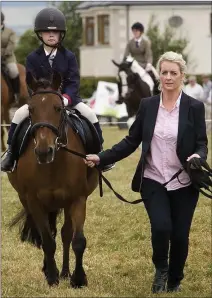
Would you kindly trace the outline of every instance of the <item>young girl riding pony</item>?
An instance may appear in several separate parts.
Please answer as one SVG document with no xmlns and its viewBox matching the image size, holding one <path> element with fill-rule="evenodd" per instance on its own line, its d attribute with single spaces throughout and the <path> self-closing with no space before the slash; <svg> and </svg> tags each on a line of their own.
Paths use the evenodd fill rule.
<svg viewBox="0 0 212 298">
<path fill-rule="evenodd" d="M 45 8 L 38 13 L 35 20 L 34 30 L 38 37 L 42 43 L 40 47 L 28 55 L 26 59 L 26 69 L 27 73 L 31 73 L 36 79 L 43 78 L 50 79 L 53 70 L 59 72 L 62 77 L 62 93 L 65 106 L 70 106 L 75 108 L 84 116 L 92 122 L 98 133 L 102 145 L 103 142 L 102 131 L 95 113 L 87 105 L 83 103 L 79 95 L 79 91 L 80 77 L 77 62 L 74 54 L 70 51 L 61 45 L 66 33 L 66 22 L 64 14 L 59 10 L 55 8 Z M 11 147 L 11 143 L 14 132 L 18 124 L 29 115 L 28 105 L 26 104 L 17 110 L 14 115 L 10 128 L 8 138 L 8 149 L 6 157 L 2 162 L 1 166 L 1 170 L 7 172 L 12 170 L 14 163 L 14 155 Z M 110 165 L 102 168 L 102 171 L 108 171 L 115 165 Z"/>
</svg>

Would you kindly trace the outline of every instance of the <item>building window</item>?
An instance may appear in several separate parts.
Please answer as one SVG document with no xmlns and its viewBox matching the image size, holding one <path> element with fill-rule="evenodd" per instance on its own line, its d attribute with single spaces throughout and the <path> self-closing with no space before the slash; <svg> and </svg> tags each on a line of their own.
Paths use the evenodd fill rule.
<svg viewBox="0 0 212 298">
<path fill-rule="evenodd" d="M 174 16 L 170 17 L 168 21 L 170 26 L 173 28 L 177 28 L 181 26 L 183 23 L 183 19 L 179 16 Z"/>
<path fill-rule="evenodd" d="M 86 17 L 85 22 L 84 39 L 84 44 L 87 45 L 94 45 L 94 18 L 92 17 Z"/>
<path fill-rule="evenodd" d="M 99 15 L 98 18 L 98 43 L 101 44 L 109 44 L 109 16 L 107 15 Z"/>
<path fill-rule="evenodd" d="M 210 33 L 212 36 L 212 13 L 210 13 Z"/>
</svg>

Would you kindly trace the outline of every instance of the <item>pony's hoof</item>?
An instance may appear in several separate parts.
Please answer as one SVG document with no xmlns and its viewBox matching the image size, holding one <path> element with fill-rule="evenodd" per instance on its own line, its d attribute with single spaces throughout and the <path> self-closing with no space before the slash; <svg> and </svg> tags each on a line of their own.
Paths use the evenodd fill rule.
<svg viewBox="0 0 212 298">
<path fill-rule="evenodd" d="M 70 283 L 73 288 L 81 288 L 88 285 L 87 277 L 84 271 L 84 270 L 76 274 L 76 272 L 74 271 L 70 279 Z"/>
<path fill-rule="evenodd" d="M 58 286 L 59 284 L 59 278 L 47 278 L 48 285 L 51 287 L 54 286 Z"/>
<path fill-rule="evenodd" d="M 49 274 L 46 269 L 44 272 L 45 276 L 49 286 L 58 286 L 59 284 L 59 270 L 57 269 L 55 270 L 57 271 L 52 274 Z"/>
<path fill-rule="evenodd" d="M 48 274 L 47 270 L 45 266 L 43 266 L 42 271 L 46 279 L 48 278 Z"/>
<path fill-rule="evenodd" d="M 64 271 L 62 270 L 60 274 L 60 278 L 63 279 L 69 279 L 71 276 L 71 274 L 69 270 L 66 271 L 65 269 Z"/>
</svg>

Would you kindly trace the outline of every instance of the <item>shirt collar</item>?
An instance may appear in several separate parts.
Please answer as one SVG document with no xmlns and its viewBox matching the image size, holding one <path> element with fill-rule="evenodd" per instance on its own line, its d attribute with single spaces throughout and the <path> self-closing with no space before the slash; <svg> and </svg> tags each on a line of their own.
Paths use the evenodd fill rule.
<svg viewBox="0 0 212 298">
<path fill-rule="evenodd" d="M 57 47 L 51 54 L 51 58 L 53 56 L 56 56 L 57 51 Z M 47 56 L 50 54 L 44 47 L 44 51 L 46 55 Z"/>
<path fill-rule="evenodd" d="M 178 108 L 179 107 L 182 94 L 182 89 L 177 100 L 175 104 L 174 108 L 177 107 Z M 160 107 L 164 107 L 162 100 L 162 93 L 161 91 L 160 98 Z"/>
<path fill-rule="evenodd" d="M 136 38 L 134 39 L 135 41 L 140 43 L 143 37 L 141 35 L 137 40 Z"/>
</svg>

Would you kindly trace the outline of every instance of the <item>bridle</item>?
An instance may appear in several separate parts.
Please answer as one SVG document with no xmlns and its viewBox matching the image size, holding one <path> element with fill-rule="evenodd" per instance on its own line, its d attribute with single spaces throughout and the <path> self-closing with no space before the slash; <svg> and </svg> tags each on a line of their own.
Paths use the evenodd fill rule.
<svg viewBox="0 0 212 298">
<path fill-rule="evenodd" d="M 38 94 L 55 94 L 60 98 L 62 105 L 61 112 L 61 116 L 59 126 L 57 127 L 50 123 L 46 122 L 38 122 L 31 126 L 31 135 L 33 136 L 34 140 L 35 144 L 36 143 L 35 138 L 35 133 L 39 128 L 46 127 L 50 129 L 56 136 L 55 144 L 56 148 L 57 151 L 58 149 L 59 151 L 60 147 L 64 147 L 66 146 L 68 142 L 67 137 L 67 124 L 66 126 L 67 120 L 67 116 L 65 107 L 63 102 L 63 98 L 61 94 L 57 91 L 51 90 L 52 91 L 44 90 L 42 91 L 38 91 L 33 93 L 31 96 L 32 97 Z M 30 121 L 31 123 L 31 115 L 29 115 Z M 65 139 L 65 143 L 64 140 L 64 138 Z"/>
<path fill-rule="evenodd" d="M 127 84 L 122 84 L 121 82 L 121 78 L 119 73 L 121 72 L 119 71 L 124 71 L 126 74 L 128 78 L 129 73 L 128 75 L 126 72 L 127 71 L 120 69 L 122 70 L 119 69 L 118 75 L 120 83 L 120 86 L 125 86 L 129 87 L 129 86 L 128 82 Z M 143 78 L 147 72 L 145 70 L 145 73 L 141 76 L 139 75 L 142 80 Z M 133 63 L 135 59 L 134 58 L 131 62 L 131 66 L 132 64 Z M 137 74 L 135 73 L 134 73 L 131 69 L 132 73 L 133 74 Z"/>
</svg>

